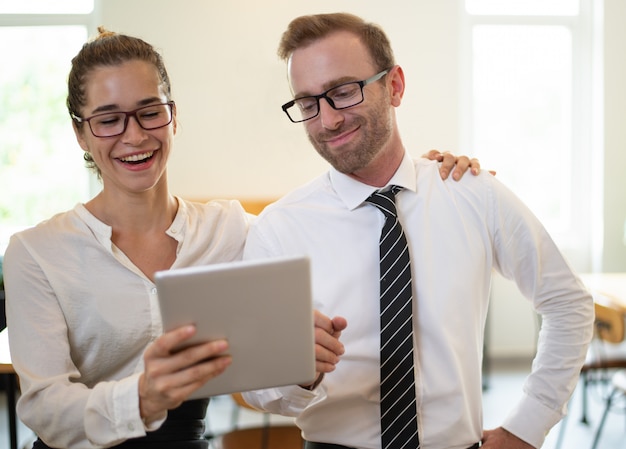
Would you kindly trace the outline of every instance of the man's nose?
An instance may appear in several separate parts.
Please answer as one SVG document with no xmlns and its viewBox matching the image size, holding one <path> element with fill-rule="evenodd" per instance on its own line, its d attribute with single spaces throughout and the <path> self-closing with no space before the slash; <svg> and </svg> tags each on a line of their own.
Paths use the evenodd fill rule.
<svg viewBox="0 0 626 449">
<path fill-rule="evenodd" d="M 330 102 L 326 98 L 322 98 L 319 102 L 319 113 L 322 125 L 326 129 L 337 129 L 342 122 L 344 121 L 344 117 L 342 111 L 337 110 L 331 106 Z"/>
</svg>

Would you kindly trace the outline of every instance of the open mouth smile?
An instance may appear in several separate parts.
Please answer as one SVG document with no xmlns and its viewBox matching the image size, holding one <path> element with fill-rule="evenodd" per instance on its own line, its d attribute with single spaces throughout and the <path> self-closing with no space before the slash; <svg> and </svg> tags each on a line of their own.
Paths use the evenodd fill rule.
<svg viewBox="0 0 626 449">
<path fill-rule="evenodd" d="M 128 156 L 117 159 L 122 162 L 134 165 L 144 163 L 151 159 L 154 155 L 154 151 L 146 152 Z"/>
</svg>

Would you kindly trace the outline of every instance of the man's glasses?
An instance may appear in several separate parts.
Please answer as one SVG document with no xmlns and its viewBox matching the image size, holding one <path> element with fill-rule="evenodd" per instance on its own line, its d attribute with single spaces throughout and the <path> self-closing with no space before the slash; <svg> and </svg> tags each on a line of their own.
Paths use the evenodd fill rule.
<svg viewBox="0 0 626 449">
<path fill-rule="evenodd" d="M 75 115 L 71 114 L 72 119 L 79 123 L 87 122 L 94 137 L 113 137 L 123 134 L 126 130 L 130 117 L 134 117 L 141 128 L 145 130 L 152 130 L 164 127 L 172 123 L 174 100 L 166 103 L 150 105 L 126 112 L 121 111 L 117 112 L 108 112 L 94 115 L 87 118 L 82 118 Z"/>
<path fill-rule="evenodd" d="M 320 109 L 319 102 L 323 97 L 333 109 L 337 110 L 346 109 L 357 105 L 364 102 L 363 87 L 380 79 L 387 74 L 390 70 L 385 70 L 365 80 L 344 83 L 334 87 L 318 95 L 297 98 L 282 105 L 282 109 L 293 123 L 297 123 L 309 120 L 315 118 L 319 113 Z"/>
</svg>

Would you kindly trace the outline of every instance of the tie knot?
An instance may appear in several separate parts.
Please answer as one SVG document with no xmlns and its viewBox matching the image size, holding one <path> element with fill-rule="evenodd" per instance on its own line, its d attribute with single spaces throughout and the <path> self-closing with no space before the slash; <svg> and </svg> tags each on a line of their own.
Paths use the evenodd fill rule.
<svg viewBox="0 0 626 449">
<path fill-rule="evenodd" d="M 372 204 L 378 208 L 387 217 L 397 218 L 397 213 L 395 205 L 395 194 L 403 188 L 395 185 L 389 190 L 384 192 L 378 191 L 375 192 L 366 199 L 366 202 Z"/>
</svg>

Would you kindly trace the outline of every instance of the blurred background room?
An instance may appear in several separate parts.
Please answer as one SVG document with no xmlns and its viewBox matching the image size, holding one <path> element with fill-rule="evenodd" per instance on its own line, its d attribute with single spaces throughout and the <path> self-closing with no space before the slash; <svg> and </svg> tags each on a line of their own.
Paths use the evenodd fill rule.
<svg viewBox="0 0 626 449">
<path fill-rule="evenodd" d="M 172 193 L 189 199 L 238 198 L 253 212 L 326 170 L 326 164 L 312 149 L 300 127 L 289 122 L 279 106 L 291 98 L 284 64 L 276 54 L 279 38 L 291 19 L 301 14 L 349 11 L 381 25 L 390 37 L 398 63 L 405 69 L 407 92 L 397 113 L 407 150 L 416 157 L 433 148 L 479 158 L 483 168 L 491 169 L 533 209 L 568 259 L 605 306 L 617 310 L 622 329 L 626 305 L 626 31 L 626 0 L 617 0 L 318 0 L 314 2 L 302 0 L 0 0 L 0 287 L 1 283 L 1 257 L 11 234 L 88 199 L 99 190 L 99 183 L 85 168 L 65 105 L 66 80 L 71 58 L 100 24 L 111 30 L 144 38 L 162 52 L 172 81 L 179 122 L 176 148 L 169 165 L 169 183 Z M 485 426 L 496 427 L 520 389 L 534 353 L 540 321 L 513 284 L 496 275 L 493 284 L 485 350 Z M 617 370 L 601 364 L 588 379 L 587 424 L 581 423 L 583 399 L 582 380 L 573 398 L 565 433 L 559 424 L 548 437 L 544 448 L 557 448 L 560 434 L 563 448 L 591 448 Z M 242 408 L 228 396 L 213 400 L 207 420 L 208 432 L 218 435 L 238 426 L 291 423 L 285 419 Z M 14 383 L 5 343 L 0 362 L 4 393 L 0 398 L 0 447 L 24 447 L 33 436 L 21 423 L 11 424 Z M 619 394 L 614 398 L 601 435 L 600 448 L 626 448 L 626 422 Z M 626 362 L 623 339 L 607 344 L 599 330 L 597 356 L 614 352 Z M 0 288 L 0 300 L 4 312 L 4 292 Z"/>
</svg>

